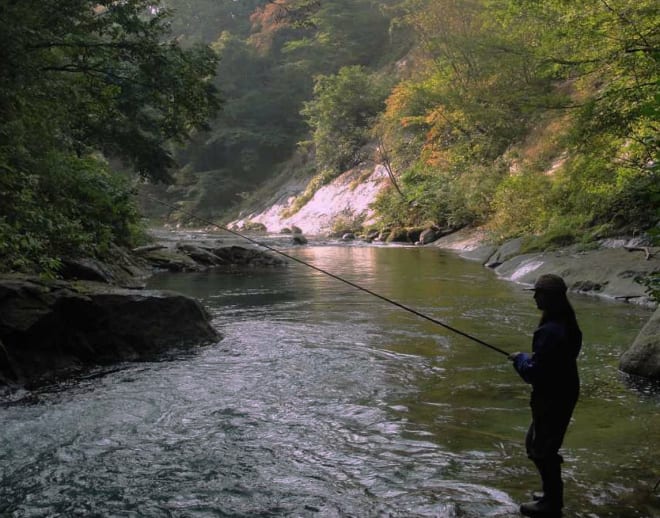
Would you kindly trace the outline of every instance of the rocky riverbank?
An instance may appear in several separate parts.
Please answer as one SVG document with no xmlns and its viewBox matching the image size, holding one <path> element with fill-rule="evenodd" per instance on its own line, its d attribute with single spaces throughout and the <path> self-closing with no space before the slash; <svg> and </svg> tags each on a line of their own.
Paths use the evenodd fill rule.
<svg viewBox="0 0 660 518">
<path fill-rule="evenodd" d="M 28 386 L 83 372 L 89 368 L 118 362 L 150 359 L 173 347 L 217 341 L 220 337 L 210 324 L 210 317 L 199 303 L 193 299 L 171 292 L 128 289 L 91 281 L 44 281 L 37 278 L 16 277 L 0 280 L 0 385 Z"/>
<path fill-rule="evenodd" d="M 642 281 L 654 273 L 660 272 L 660 247 L 653 247 L 640 238 L 606 239 L 594 244 L 588 249 L 578 246 L 571 246 L 553 252 L 521 253 L 522 239 L 517 239 L 498 245 L 489 244 L 485 232 L 473 229 L 460 231 L 437 240 L 431 245 L 453 251 L 468 260 L 478 261 L 486 267 L 492 268 L 498 276 L 505 280 L 531 286 L 538 276 L 548 273 L 561 274 L 572 292 L 596 296 L 623 302 L 641 304 L 655 310 L 651 313 L 649 321 L 631 346 L 621 357 L 620 368 L 624 372 L 660 382 L 660 308 L 650 295 Z"/>
<path fill-rule="evenodd" d="M 202 271 L 212 268 L 267 268 L 284 266 L 285 261 L 254 248 L 223 244 L 217 240 L 172 240 L 163 235 L 157 243 L 129 252 L 116 249 L 113 262 L 107 263 L 92 259 L 71 259 L 65 260 L 61 280 L 48 280 L 22 275 L 11 275 L 0 278 L 0 387 L 29 387 L 83 373 L 93 368 L 120 362 L 153 359 L 173 348 L 212 343 L 222 338 L 210 323 L 211 318 L 198 301 L 177 293 L 144 289 L 146 279 L 157 271 Z"/>
<path fill-rule="evenodd" d="M 499 245 L 489 244 L 486 232 L 476 229 L 459 231 L 441 238 L 431 245 L 456 252 L 465 259 L 479 262 L 505 280 L 531 286 L 538 276 L 548 273 L 562 275 L 571 291 L 609 299 L 655 307 L 656 303 L 651 297 L 642 281 L 660 270 L 660 247 L 652 247 L 642 239 L 636 238 L 604 239 L 587 247 L 575 245 L 547 252 L 521 253 L 523 239 L 514 239 Z"/>
<path fill-rule="evenodd" d="M 131 252 L 117 251 L 111 265 L 88 259 L 66 261 L 62 272 L 65 279 L 52 281 L 22 276 L 0 277 L 0 386 L 27 386 L 78 373 L 100 365 L 153 358 L 171 348 L 216 341 L 221 338 L 211 325 L 209 315 L 197 301 L 176 293 L 145 290 L 146 279 L 156 271 L 176 272 L 284 267 L 287 262 L 254 246 L 241 246 L 210 234 L 191 232 L 182 237 L 181 233 L 156 232 L 154 243 Z M 660 270 L 660 250 L 637 240 L 606 240 L 587 250 L 576 247 L 541 253 L 520 253 L 522 240 L 513 240 L 498 246 L 490 244 L 483 230 L 459 230 L 428 245 L 453 251 L 467 260 L 478 261 L 505 280 L 530 286 L 543 273 L 556 273 L 565 278 L 570 291 L 653 307 L 655 303 L 640 280 Z M 656 310 L 632 347 L 622 356 L 621 370 L 652 379 L 660 379 L 660 309 Z M 271 239 L 275 248 L 307 242 L 290 236 L 263 236 L 264 240 Z"/>
</svg>

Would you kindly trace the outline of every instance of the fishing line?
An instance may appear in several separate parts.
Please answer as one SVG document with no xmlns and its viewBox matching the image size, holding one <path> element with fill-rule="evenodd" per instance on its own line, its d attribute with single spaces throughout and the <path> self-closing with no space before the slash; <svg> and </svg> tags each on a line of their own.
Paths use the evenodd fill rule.
<svg viewBox="0 0 660 518">
<path fill-rule="evenodd" d="M 357 289 L 428 321 L 432 322 L 446 329 L 464 337 L 508 357 L 509 353 L 480 339 L 447 324 L 439 320 L 416 310 L 396 301 L 372 291 L 366 288 L 316 266 L 249 237 L 241 233 L 218 224 L 175 206 L 149 195 L 144 195 L 155 202 L 170 208 L 205 223 L 216 227 L 220 229 L 280 255 L 290 260 L 308 267 L 323 274 Z"/>
</svg>

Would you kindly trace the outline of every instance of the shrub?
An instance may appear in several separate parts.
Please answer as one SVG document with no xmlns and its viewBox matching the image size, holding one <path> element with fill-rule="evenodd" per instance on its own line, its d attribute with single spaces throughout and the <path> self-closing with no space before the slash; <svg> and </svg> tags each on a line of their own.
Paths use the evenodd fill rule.
<svg viewBox="0 0 660 518">
<path fill-rule="evenodd" d="M 50 274 L 56 271 L 62 257 L 83 256 L 106 257 L 113 244 L 132 246 L 141 238 L 143 231 L 129 185 L 124 177 L 110 172 L 105 163 L 94 157 L 77 157 L 61 153 L 50 153 L 42 160 L 37 160 L 29 164 L 30 174 L 5 169 L 0 196 L 0 271 L 35 271 Z"/>
<path fill-rule="evenodd" d="M 509 176 L 500 183 L 496 190 L 493 202 L 494 214 L 490 224 L 496 235 L 502 239 L 515 236 L 535 233 L 538 229 L 546 227 L 549 219 L 547 208 L 549 203 L 551 182 L 547 177 L 541 174 L 523 173 Z"/>
<path fill-rule="evenodd" d="M 382 110 L 387 92 L 383 81 L 359 66 L 342 67 L 337 75 L 319 76 L 315 79 L 314 98 L 305 103 L 302 114 L 313 131 L 313 139 L 315 146 L 317 167 L 323 174 L 331 179 L 339 173 L 356 165 L 365 158 L 360 155 L 360 149 L 368 142 L 370 129 L 378 113 Z"/>
</svg>

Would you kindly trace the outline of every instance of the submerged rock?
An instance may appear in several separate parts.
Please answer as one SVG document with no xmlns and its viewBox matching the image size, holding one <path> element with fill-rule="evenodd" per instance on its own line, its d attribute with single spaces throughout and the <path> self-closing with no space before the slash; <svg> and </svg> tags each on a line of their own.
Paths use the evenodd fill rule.
<svg viewBox="0 0 660 518">
<path fill-rule="evenodd" d="M 173 292 L 123 289 L 96 282 L 82 281 L 74 283 L 26 278 L 8 278 L 0 281 L 0 385 L 24 385 L 48 380 L 92 367 L 120 361 L 148 359 L 174 346 L 208 343 L 219 340 L 219 335 L 209 323 L 210 317 L 201 305 L 193 299 Z"/>
<path fill-rule="evenodd" d="M 180 249 L 161 248 L 140 252 L 143 259 L 153 268 L 161 270 L 166 270 L 172 272 L 184 272 L 201 271 L 207 267 L 197 262 L 184 251 Z"/>
<path fill-rule="evenodd" d="M 194 261 L 204 266 L 217 266 L 225 263 L 226 262 L 212 251 L 214 250 L 198 246 L 185 243 L 179 243 L 176 248 Z"/>
<path fill-rule="evenodd" d="M 658 308 L 638 335 L 630 349 L 625 352 L 621 357 L 619 366 L 622 371 L 631 374 L 644 377 L 656 381 L 660 381 L 660 308 Z"/>
</svg>

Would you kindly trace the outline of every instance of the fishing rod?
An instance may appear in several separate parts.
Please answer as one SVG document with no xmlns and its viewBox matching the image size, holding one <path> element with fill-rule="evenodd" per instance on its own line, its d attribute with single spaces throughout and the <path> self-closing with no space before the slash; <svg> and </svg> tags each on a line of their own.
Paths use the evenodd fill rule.
<svg viewBox="0 0 660 518">
<path fill-rule="evenodd" d="M 506 351 L 432 317 L 350 281 L 346 279 L 268 245 L 251 238 L 239 232 L 201 217 L 191 212 L 187 211 L 149 195 L 145 196 L 155 202 L 177 211 L 207 224 L 234 235 L 282 256 L 290 260 L 308 267 L 323 274 L 388 303 L 428 321 L 432 322 L 454 333 L 462 336 L 472 341 L 508 357 L 509 353 Z"/>
</svg>

